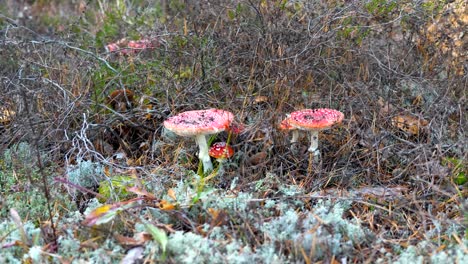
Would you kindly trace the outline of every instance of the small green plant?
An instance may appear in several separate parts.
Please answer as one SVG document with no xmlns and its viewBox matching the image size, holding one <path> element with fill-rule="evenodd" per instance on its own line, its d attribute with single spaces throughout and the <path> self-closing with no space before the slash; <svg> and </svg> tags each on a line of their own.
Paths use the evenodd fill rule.
<svg viewBox="0 0 468 264">
<path fill-rule="evenodd" d="M 452 178 L 454 183 L 458 185 L 462 185 L 468 182 L 466 165 L 462 159 L 459 159 L 455 157 L 444 157 L 442 161 L 442 165 L 446 166 L 452 170 Z"/>
<path fill-rule="evenodd" d="M 136 186 L 138 179 L 131 176 L 123 175 L 116 175 L 118 176 L 113 176 L 109 179 L 104 180 L 99 183 L 99 192 L 103 197 L 98 199 L 100 202 L 104 202 L 113 196 L 115 201 L 121 201 L 126 200 L 134 196 L 133 194 L 128 192 L 127 189 L 128 188 Z"/>
<path fill-rule="evenodd" d="M 365 4 L 365 8 L 368 12 L 377 17 L 389 17 L 394 10 L 398 7 L 398 5 L 397 1 L 391 0 L 372 0 Z"/>
</svg>

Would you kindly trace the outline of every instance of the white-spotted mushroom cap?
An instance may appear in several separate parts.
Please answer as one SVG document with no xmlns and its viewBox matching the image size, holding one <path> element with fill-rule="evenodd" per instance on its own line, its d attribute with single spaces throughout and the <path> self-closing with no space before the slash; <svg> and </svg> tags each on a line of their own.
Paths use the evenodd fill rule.
<svg viewBox="0 0 468 264">
<path fill-rule="evenodd" d="M 226 144 L 226 142 L 216 142 L 210 147 L 209 151 L 209 155 L 214 158 L 219 159 L 226 159 L 231 157 L 234 155 L 234 151 L 232 147 Z"/>
<path fill-rule="evenodd" d="M 167 119 L 164 123 L 165 128 L 173 132 L 178 135 L 183 136 L 189 136 L 213 134 L 223 131 L 229 127 L 233 119 L 233 114 L 228 111 L 217 109 L 209 109 L 207 110 L 196 110 L 183 112 L 177 115 L 171 117 Z"/>
<path fill-rule="evenodd" d="M 296 111 L 291 113 L 288 119 L 288 123 L 292 126 L 299 129 L 306 130 L 318 130 L 316 131 L 327 129 L 336 124 L 341 123 L 344 117 L 343 113 L 337 110 L 324 108 L 318 109 L 307 109 Z"/>
<path fill-rule="evenodd" d="M 298 129 L 310 131 L 310 146 L 308 149 L 309 152 L 314 154 L 315 156 L 319 155 L 318 146 L 318 135 L 319 131 L 327 129 L 336 124 L 341 123 L 344 118 L 344 114 L 337 110 L 330 109 L 324 108 L 318 109 L 307 109 L 296 111 L 291 113 L 286 122 L 291 126 Z"/>
</svg>

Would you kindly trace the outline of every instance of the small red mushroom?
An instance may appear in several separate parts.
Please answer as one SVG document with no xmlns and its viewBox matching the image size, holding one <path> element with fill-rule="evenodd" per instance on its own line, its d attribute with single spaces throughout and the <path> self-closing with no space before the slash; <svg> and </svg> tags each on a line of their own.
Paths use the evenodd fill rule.
<svg viewBox="0 0 468 264">
<path fill-rule="evenodd" d="M 218 161 L 219 162 L 225 159 L 227 159 L 233 156 L 234 155 L 234 151 L 232 147 L 226 144 L 226 142 L 217 142 L 213 144 L 209 150 L 209 156 L 210 156 L 217 159 Z"/>
<path fill-rule="evenodd" d="M 233 119 L 233 114 L 228 111 L 217 109 L 210 109 L 206 110 L 197 110 L 184 112 L 172 117 L 168 118 L 164 123 L 165 128 L 181 136 L 194 136 L 199 148 L 199 158 L 203 163 L 204 173 L 214 169 L 208 152 L 208 147 L 205 135 L 214 134 L 226 130 L 230 125 Z"/>
<path fill-rule="evenodd" d="M 234 151 L 232 147 L 225 142 L 217 142 L 213 144 L 209 150 L 209 155 L 214 158 L 218 161 L 218 167 L 216 173 L 217 174 L 223 174 L 224 172 L 223 164 L 225 160 L 233 156 L 234 155 Z"/>
<path fill-rule="evenodd" d="M 315 155 L 319 155 L 320 153 L 318 150 L 318 131 L 325 130 L 336 124 L 341 123 L 344 117 L 343 113 L 337 110 L 330 109 L 324 108 L 319 109 L 307 109 L 296 111 L 291 113 L 288 119 L 288 124 L 295 128 L 303 130 L 308 130 L 311 134 L 311 144 L 308 151 Z"/>
</svg>

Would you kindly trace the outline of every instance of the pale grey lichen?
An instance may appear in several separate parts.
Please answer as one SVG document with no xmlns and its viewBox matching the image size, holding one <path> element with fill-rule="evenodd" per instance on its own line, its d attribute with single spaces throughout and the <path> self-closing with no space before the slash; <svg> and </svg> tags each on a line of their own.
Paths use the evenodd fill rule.
<svg viewBox="0 0 468 264">
<path fill-rule="evenodd" d="M 290 196 L 296 196 L 304 193 L 304 190 L 300 187 L 296 185 L 280 185 L 279 188 L 279 192 L 285 196 L 287 197 Z"/>
<path fill-rule="evenodd" d="M 300 216 L 293 210 L 288 210 L 281 216 L 263 224 L 257 223 L 256 226 L 258 228 L 272 241 L 280 241 L 291 240 L 299 232 L 298 228 L 301 229 L 300 223 L 298 221 Z"/>
<path fill-rule="evenodd" d="M 285 258 L 284 255 L 279 252 L 278 251 L 275 247 L 270 244 L 265 244 L 261 246 L 260 247 L 256 252 L 255 260 L 259 262 L 260 263 L 268 263 L 275 264 L 288 263 Z"/>
<path fill-rule="evenodd" d="M 393 262 L 395 264 L 419 264 L 423 263 L 423 258 L 417 248 L 418 247 L 410 246 L 399 255 L 398 259 Z"/>
<path fill-rule="evenodd" d="M 264 208 L 267 209 L 272 209 L 274 208 L 276 204 L 275 200 L 267 200 L 265 203 Z"/>
<path fill-rule="evenodd" d="M 177 263 L 216 263 L 217 256 L 216 252 L 220 244 L 196 234 L 189 232 L 185 233 L 180 231 L 176 231 L 175 233 L 170 235 L 167 247 L 167 249 L 171 254 L 174 259 Z"/>
<path fill-rule="evenodd" d="M 8 195 L 4 201 L 4 207 L 0 207 L 0 217 L 8 217 L 10 208 L 15 208 L 18 212 L 21 217 L 24 218 L 28 216 L 35 219 L 44 217 L 47 211 L 47 201 L 43 193 L 38 190 L 33 189 L 27 193 L 23 192 L 16 192 L 8 194 Z"/>
<path fill-rule="evenodd" d="M 34 160 L 33 153 L 34 155 L 33 151 L 28 143 L 24 142 L 19 142 L 21 143 L 16 144 L 4 151 L 4 152 L 3 156 L 6 167 L 9 168 L 15 163 L 19 163 L 21 166 L 32 165 Z"/>
<path fill-rule="evenodd" d="M 257 223 L 256 227 L 266 236 L 268 243 L 273 244 L 278 243 L 283 244 L 288 241 L 293 242 L 294 247 L 302 249 L 306 252 L 314 252 L 314 259 L 317 260 L 324 256 L 324 252 L 330 251 L 334 256 L 352 251 L 355 243 L 364 243 L 366 236 L 364 231 L 358 223 L 354 223 L 343 218 L 343 214 L 348 205 L 344 203 L 337 203 L 333 204 L 329 201 L 319 201 L 311 212 L 298 213 L 293 209 L 286 210 L 282 215 L 263 224 Z M 315 230 L 312 234 L 309 230 Z"/>
<path fill-rule="evenodd" d="M 35 226 L 32 222 L 28 221 L 23 223 L 21 227 L 24 232 L 26 236 L 27 241 L 23 241 L 23 236 L 22 238 L 21 232 L 17 225 L 11 221 L 6 220 L 0 223 L 0 238 L 2 238 L 0 245 L 1 246 L 15 243 L 15 241 L 25 244 L 32 244 L 32 246 L 43 244 L 43 240 L 41 239 L 40 234 L 41 230 Z M 16 263 L 15 259 L 16 260 L 21 260 L 23 256 L 29 252 L 24 252 L 23 248 L 16 246 L 4 248 L 0 250 L 0 260 L 5 259 L 5 261 L 0 261 L 0 263 Z"/>
<path fill-rule="evenodd" d="M 71 166 L 67 168 L 67 174 L 68 180 L 72 183 L 82 187 L 89 188 L 98 185 L 100 181 L 104 180 L 105 178 L 102 165 L 91 161 L 87 161 L 79 160 L 75 166 Z M 73 188 L 69 188 L 73 191 L 72 192 L 76 189 Z"/>
<path fill-rule="evenodd" d="M 78 253 L 80 249 L 80 241 L 76 239 L 73 235 L 72 230 L 68 230 L 67 229 L 66 234 L 62 235 L 58 238 L 59 249 L 58 253 L 62 256 L 65 257 L 69 256 L 72 257 L 73 255 Z"/>
<path fill-rule="evenodd" d="M 468 240 L 463 238 L 462 243 L 463 244 L 458 244 L 450 246 L 446 249 L 444 250 L 431 255 L 430 257 L 430 261 L 435 264 L 440 263 L 468 263 L 468 254 L 466 254 L 466 251 L 468 247 Z"/>
<path fill-rule="evenodd" d="M 435 264 L 444 263 L 468 263 L 468 256 L 466 253 L 466 248 L 468 248 L 468 239 L 462 239 L 461 244 L 456 243 L 454 244 L 449 244 L 443 250 L 437 251 L 435 245 L 428 241 L 427 240 L 421 241 L 418 244 L 410 246 L 403 250 L 398 254 L 388 254 L 386 259 L 380 259 L 380 263 L 392 262 L 397 264 L 416 263 L 431 263 Z"/>
<path fill-rule="evenodd" d="M 178 231 L 169 236 L 168 247 L 168 251 L 172 260 L 177 263 L 189 263 L 193 264 L 202 263 L 255 263 L 254 255 L 250 247 L 242 245 L 242 244 L 235 240 L 228 242 L 221 242 L 215 239 L 211 236 L 205 237 L 189 232 L 186 233 Z"/>
<path fill-rule="evenodd" d="M 40 246 L 32 246 L 31 248 L 30 246 L 28 253 L 23 256 L 23 259 L 26 263 L 29 258 L 34 262 L 32 263 L 44 263 L 45 261 L 43 254 L 42 247 Z"/>
<path fill-rule="evenodd" d="M 230 194 L 224 194 L 219 193 L 215 195 L 212 195 L 204 200 L 203 207 L 205 209 L 212 208 L 225 210 L 229 212 L 241 212 L 239 213 L 246 212 L 249 208 L 250 202 L 253 198 L 253 194 L 240 192 L 239 193 L 230 195 Z"/>
<path fill-rule="evenodd" d="M 24 262 L 19 258 L 15 257 L 12 253 L 6 250 L 2 250 L 0 254 L 0 263 L 18 264 L 20 264 Z"/>
</svg>

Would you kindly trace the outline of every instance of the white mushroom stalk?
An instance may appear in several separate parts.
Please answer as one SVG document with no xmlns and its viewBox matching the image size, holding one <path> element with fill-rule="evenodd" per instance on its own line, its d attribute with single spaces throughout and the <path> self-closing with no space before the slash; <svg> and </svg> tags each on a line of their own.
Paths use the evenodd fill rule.
<svg viewBox="0 0 468 264">
<path fill-rule="evenodd" d="M 318 149 L 318 137 L 319 131 L 317 130 L 314 130 L 310 131 L 310 138 L 311 136 L 310 143 L 310 147 L 308 148 L 308 152 L 309 152 L 316 156 L 320 155 L 320 151 Z"/>
<path fill-rule="evenodd" d="M 200 160 L 201 160 L 203 164 L 203 168 L 205 173 L 213 170 L 213 166 L 210 157 L 208 153 L 208 146 L 206 138 L 204 134 L 198 134 L 200 135 L 196 135 L 195 140 L 199 148 L 198 156 Z"/>
<path fill-rule="evenodd" d="M 292 131 L 291 145 L 292 144 L 293 144 L 297 142 L 299 137 L 299 131 L 296 129 Z"/>
</svg>

